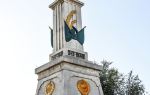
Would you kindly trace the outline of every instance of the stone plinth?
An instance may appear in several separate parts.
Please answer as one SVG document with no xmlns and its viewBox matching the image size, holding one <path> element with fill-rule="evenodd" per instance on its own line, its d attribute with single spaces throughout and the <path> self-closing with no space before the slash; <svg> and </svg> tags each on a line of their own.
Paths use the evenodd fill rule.
<svg viewBox="0 0 150 95">
<path fill-rule="evenodd" d="M 38 76 L 38 83 L 36 95 L 82 95 L 80 92 L 80 90 L 82 90 L 82 86 L 84 91 L 89 90 L 89 92 L 85 95 L 103 95 L 103 94 L 99 78 L 99 72 L 100 72 L 102 68 L 100 65 L 94 64 L 92 62 L 74 57 L 70 56 L 63 56 L 55 60 L 53 60 L 46 64 L 41 66 L 38 68 L 36 68 L 35 72 Z M 85 84 L 83 87 L 82 82 L 81 83 L 81 88 L 79 86 L 79 81 L 85 81 L 88 85 L 89 87 L 85 88 L 86 86 Z M 49 82 L 53 83 L 51 85 L 47 86 Z M 46 94 L 46 92 L 48 93 L 49 91 L 49 94 Z M 45 88 L 47 87 L 48 89 Z"/>
</svg>

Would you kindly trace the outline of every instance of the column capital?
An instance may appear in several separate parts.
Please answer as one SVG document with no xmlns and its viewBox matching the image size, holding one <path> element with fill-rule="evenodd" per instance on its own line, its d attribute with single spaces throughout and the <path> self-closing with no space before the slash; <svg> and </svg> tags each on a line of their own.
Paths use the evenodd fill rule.
<svg viewBox="0 0 150 95">
<path fill-rule="evenodd" d="M 84 3 L 78 0 L 56 0 L 51 4 L 50 3 L 49 8 L 54 9 L 54 7 L 58 4 L 65 2 L 72 2 L 80 6 L 81 8 L 84 4 Z"/>
</svg>

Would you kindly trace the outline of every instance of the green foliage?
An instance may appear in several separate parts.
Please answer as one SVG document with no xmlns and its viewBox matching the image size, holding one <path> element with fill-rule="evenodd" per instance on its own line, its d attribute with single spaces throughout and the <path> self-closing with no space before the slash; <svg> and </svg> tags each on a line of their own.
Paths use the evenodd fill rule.
<svg viewBox="0 0 150 95">
<path fill-rule="evenodd" d="M 109 67 L 112 63 L 113 62 L 102 61 L 103 67 L 103 69 L 100 74 L 100 78 L 104 95 L 144 95 L 144 91 L 145 92 L 143 84 L 142 85 L 141 81 L 137 75 L 135 75 L 137 76 L 133 75 L 132 70 L 128 75 L 124 75 L 118 72 L 118 70 L 114 68 L 109 68 Z"/>
<path fill-rule="evenodd" d="M 126 95 L 142 95 L 144 92 L 144 87 L 141 83 L 141 81 L 138 76 L 137 74 L 136 76 L 132 74 L 134 73 L 131 71 L 130 71 L 128 75 L 128 77 L 126 83 Z"/>
</svg>

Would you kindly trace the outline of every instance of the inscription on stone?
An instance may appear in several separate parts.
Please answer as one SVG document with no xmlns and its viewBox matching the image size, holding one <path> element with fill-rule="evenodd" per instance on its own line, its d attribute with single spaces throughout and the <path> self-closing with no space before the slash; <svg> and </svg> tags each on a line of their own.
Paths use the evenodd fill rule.
<svg viewBox="0 0 150 95">
<path fill-rule="evenodd" d="M 53 60 L 62 56 L 63 55 L 63 51 L 60 52 L 52 56 L 52 60 Z"/>
<path fill-rule="evenodd" d="M 74 51 L 68 50 L 68 55 L 80 58 L 85 59 L 85 54 L 79 53 Z"/>
</svg>

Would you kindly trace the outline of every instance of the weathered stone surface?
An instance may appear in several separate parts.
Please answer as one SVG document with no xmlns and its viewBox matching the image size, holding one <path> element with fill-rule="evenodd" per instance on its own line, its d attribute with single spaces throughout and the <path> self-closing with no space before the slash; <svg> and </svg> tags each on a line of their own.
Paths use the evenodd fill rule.
<svg viewBox="0 0 150 95">
<path fill-rule="evenodd" d="M 53 93 L 53 95 L 80 95 L 80 93 L 78 89 L 77 88 L 77 81 L 80 80 L 84 79 L 85 80 L 89 83 L 90 87 L 90 91 L 89 95 L 103 95 L 103 94 L 99 78 L 99 72 L 100 72 L 102 68 L 100 65 L 95 64 L 91 63 L 93 62 L 87 61 L 73 57 L 69 56 L 64 56 L 60 58 L 59 58 L 56 60 L 50 62 L 36 69 L 35 72 L 38 76 L 38 84 L 37 91 L 36 95 L 45 95 L 44 92 L 45 82 L 50 80 L 54 82 L 55 84 L 55 89 Z"/>
<path fill-rule="evenodd" d="M 63 63 L 69 63 L 71 66 L 71 64 L 76 65 L 83 67 L 86 67 L 100 71 L 102 68 L 102 67 L 96 64 L 92 64 L 94 63 L 86 60 L 85 60 L 77 58 L 70 56 L 66 56 L 68 55 L 64 56 L 63 56 L 55 60 L 53 60 L 48 63 L 43 65 L 38 68 L 36 68 L 35 73 L 37 74 L 44 70 L 46 70 L 50 68 L 51 67 L 55 66 L 60 63 L 62 64 Z M 62 69 L 64 68 L 62 67 L 61 67 Z"/>
</svg>

